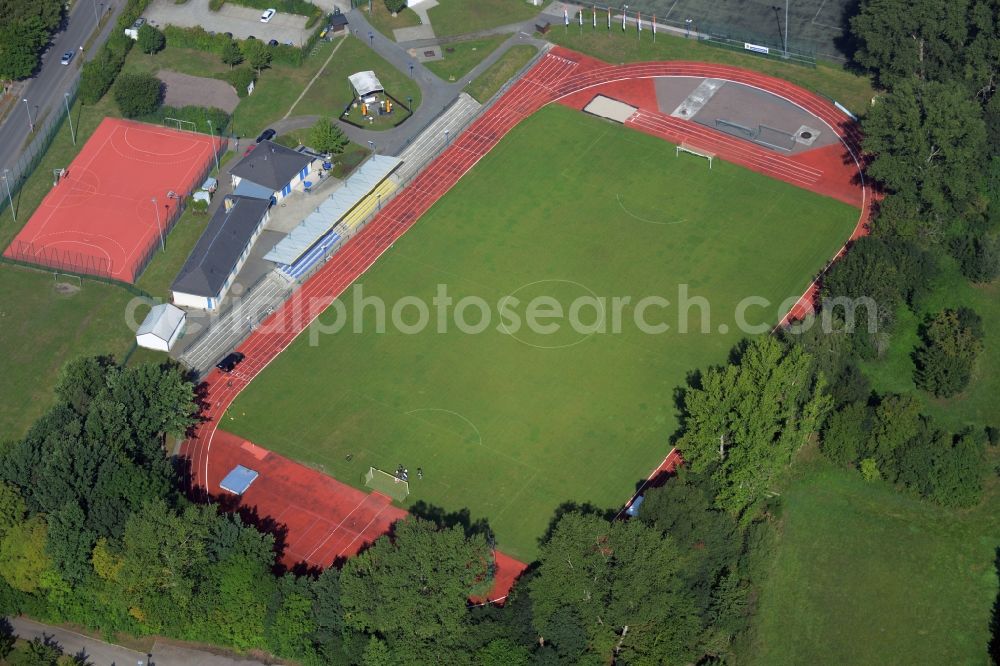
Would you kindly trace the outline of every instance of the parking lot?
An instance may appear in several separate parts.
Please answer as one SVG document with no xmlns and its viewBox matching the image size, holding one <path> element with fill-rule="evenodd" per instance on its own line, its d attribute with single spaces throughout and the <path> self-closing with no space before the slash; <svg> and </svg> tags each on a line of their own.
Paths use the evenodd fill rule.
<svg viewBox="0 0 1000 666">
<path fill-rule="evenodd" d="M 208 0 L 190 0 L 184 4 L 177 4 L 172 0 L 154 0 L 143 14 L 153 25 L 161 28 L 166 25 L 185 27 L 201 26 L 206 30 L 218 33 L 231 32 L 236 39 L 245 39 L 251 36 L 266 42 L 273 39 L 283 44 L 288 43 L 298 46 L 305 44 L 309 31 L 305 29 L 306 17 L 297 15 L 278 13 L 267 23 L 260 22 L 261 10 L 254 9 L 226 3 L 218 12 L 209 11 Z"/>
</svg>

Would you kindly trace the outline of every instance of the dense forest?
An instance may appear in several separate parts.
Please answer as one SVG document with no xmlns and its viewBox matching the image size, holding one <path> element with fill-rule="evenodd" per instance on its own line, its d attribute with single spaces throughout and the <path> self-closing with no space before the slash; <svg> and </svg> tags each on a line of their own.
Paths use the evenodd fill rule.
<svg viewBox="0 0 1000 666">
<path fill-rule="evenodd" d="M 0 80 L 18 80 L 30 77 L 38 68 L 42 54 L 49 43 L 53 31 L 62 24 L 64 16 L 64 3 L 60 0 L 0 0 Z"/>
</svg>

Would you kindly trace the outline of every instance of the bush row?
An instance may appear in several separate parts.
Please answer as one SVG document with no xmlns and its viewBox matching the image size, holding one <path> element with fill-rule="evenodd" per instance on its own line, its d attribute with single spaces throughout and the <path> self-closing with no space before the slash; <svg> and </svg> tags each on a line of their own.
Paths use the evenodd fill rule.
<svg viewBox="0 0 1000 666">
<path fill-rule="evenodd" d="M 126 5 L 118 19 L 110 37 L 93 60 L 84 64 L 81 75 L 80 97 L 84 104 L 95 104 L 107 93 L 122 67 L 126 57 L 135 42 L 124 34 L 124 30 L 133 24 L 141 16 L 151 0 L 127 0 Z"/>
<path fill-rule="evenodd" d="M 152 112 L 137 119 L 141 121 L 154 124 L 164 124 L 166 118 L 176 119 L 193 123 L 197 132 L 204 133 L 211 133 L 207 121 L 212 121 L 211 131 L 218 135 L 226 129 L 230 120 L 230 115 L 223 110 L 213 107 L 189 106 L 179 107 L 161 106 Z M 191 128 L 186 124 L 184 128 Z"/>
<path fill-rule="evenodd" d="M 322 16 L 322 10 L 314 4 L 304 0 L 229 0 L 234 4 L 246 7 L 263 10 L 273 8 L 282 13 L 287 13 L 310 17 L 317 13 Z"/>
<path fill-rule="evenodd" d="M 168 45 L 173 47 L 188 48 L 213 53 L 221 57 L 227 45 L 233 40 L 224 34 L 211 34 L 201 27 L 184 28 L 173 26 L 166 26 L 164 31 Z M 315 45 L 324 26 L 320 24 L 310 35 L 305 45 L 301 48 L 282 44 L 275 46 L 268 47 L 272 55 L 272 62 L 296 66 L 301 65 L 307 55 Z M 240 86 L 233 82 L 239 92 Z M 245 93 L 245 87 L 247 82 L 242 86 Z"/>
</svg>

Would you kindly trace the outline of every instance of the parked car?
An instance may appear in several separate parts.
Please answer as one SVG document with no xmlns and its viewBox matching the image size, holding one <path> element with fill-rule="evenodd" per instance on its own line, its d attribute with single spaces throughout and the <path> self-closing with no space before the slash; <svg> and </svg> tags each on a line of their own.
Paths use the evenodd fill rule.
<svg viewBox="0 0 1000 666">
<path fill-rule="evenodd" d="M 269 140 L 276 135 L 276 131 L 272 128 L 268 128 L 263 131 L 256 139 L 256 143 L 259 143 L 265 140 Z"/>
<path fill-rule="evenodd" d="M 231 39 L 233 38 L 233 33 L 229 32 L 224 32 L 225 36 Z"/>
<path fill-rule="evenodd" d="M 268 46 L 275 47 L 273 46 L 278 46 L 279 44 L 278 40 L 274 39 L 270 39 L 268 43 Z"/>
<path fill-rule="evenodd" d="M 249 35 L 247 38 L 247 40 L 256 40 L 256 37 L 253 35 Z"/>
<path fill-rule="evenodd" d="M 261 14 L 260 18 L 260 22 L 264 23 L 268 23 L 273 17 L 276 13 L 276 9 L 272 8 L 268 8 Z"/>
<path fill-rule="evenodd" d="M 73 51 L 67 51 L 61 56 L 60 63 L 63 65 L 69 65 L 73 58 L 75 54 Z"/>
<path fill-rule="evenodd" d="M 138 40 L 138 31 L 146 22 L 145 18 L 140 17 L 128 28 L 125 29 L 124 34 L 134 40 Z"/>
<path fill-rule="evenodd" d="M 227 373 L 231 372 L 238 364 L 244 360 L 245 356 L 243 353 L 237 352 L 232 352 L 222 359 L 216 366 L 220 371 Z"/>
</svg>

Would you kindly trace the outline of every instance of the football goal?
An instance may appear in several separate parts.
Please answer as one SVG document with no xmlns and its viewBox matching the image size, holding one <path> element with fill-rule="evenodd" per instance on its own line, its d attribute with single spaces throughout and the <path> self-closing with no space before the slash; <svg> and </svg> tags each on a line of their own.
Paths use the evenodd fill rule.
<svg viewBox="0 0 1000 666">
<path fill-rule="evenodd" d="M 390 473 L 371 467 L 365 475 L 365 486 L 375 491 L 390 497 L 397 501 L 403 501 L 409 494 L 408 482 Z"/>
<path fill-rule="evenodd" d="M 196 131 L 196 126 L 194 122 L 170 117 L 165 117 L 163 120 L 166 126 L 180 130 L 187 130 L 192 132 Z"/>
<path fill-rule="evenodd" d="M 711 170 L 712 167 L 713 160 L 716 154 L 699 149 L 686 143 L 682 143 L 676 146 L 675 156 L 679 157 L 680 152 L 684 152 L 707 159 Z"/>
</svg>

